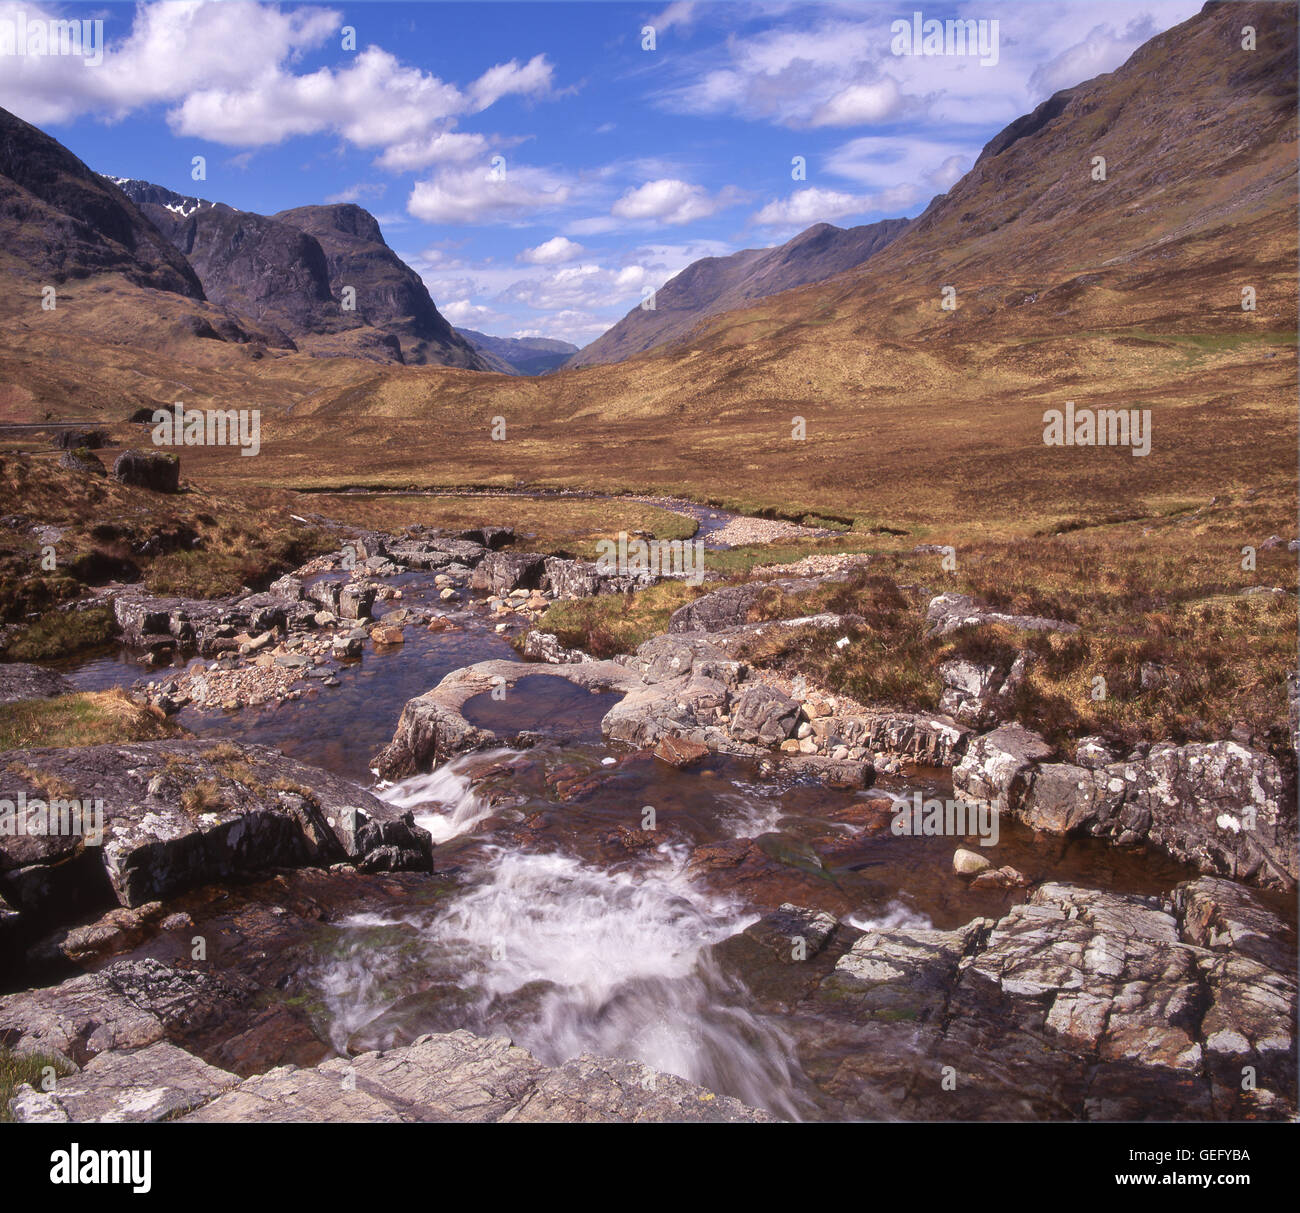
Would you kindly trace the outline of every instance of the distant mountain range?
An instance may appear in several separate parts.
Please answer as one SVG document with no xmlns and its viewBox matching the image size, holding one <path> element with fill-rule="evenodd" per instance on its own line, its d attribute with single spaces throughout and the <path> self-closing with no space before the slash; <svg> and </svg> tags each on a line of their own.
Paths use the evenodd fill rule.
<svg viewBox="0 0 1300 1213">
<path fill-rule="evenodd" d="M 775 248 L 743 250 L 726 257 L 705 258 L 692 263 L 656 291 L 652 309 L 639 304 L 607 332 L 578 352 L 566 365 L 575 367 L 617 362 L 684 337 L 704 319 L 795 287 L 821 281 L 860 265 L 885 248 L 908 227 L 908 220 L 900 218 L 844 229 L 825 223 L 817 224 Z"/>
<path fill-rule="evenodd" d="M 507 374 L 529 376 L 545 374 L 562 366 L 578 351 L 578 347 L 568 342 L 542 338 L 510 338 L 494 337 L 469 329 L 457 330 L 493 369 Z"/>
</svg>

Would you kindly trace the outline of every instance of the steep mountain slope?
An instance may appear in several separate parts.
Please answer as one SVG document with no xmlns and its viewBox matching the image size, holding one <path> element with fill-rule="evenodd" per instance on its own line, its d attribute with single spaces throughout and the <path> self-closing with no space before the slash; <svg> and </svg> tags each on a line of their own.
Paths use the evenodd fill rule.
<svg viewBox="0 0 1300 1213">
<path fill-rule="evenodd" d="M 134 179 L 110 178 L 191 263 L 209 299 L 283 332 L 286 344 L 297 344 L 317 355 L 350 355 L 378 361 L 488 369 L 437 311 L 421 279 L 385 245 L 377 221 L 367 212 L 353 205 L 309 207 L 266 217 Z M 341 303 L 344 286 L 355 289 L 355 310 L 345 310 Z"/>
<path fill-rule="evenodd" d="M 130 200 L 100 178 L 57 141 L 7 111 L 0 108 L 0 259 L 7 271 L 24 280 L 53 284 L 106 272 L 118 272 L 134 284 L 202 300 L 204 292 L 195 273 Z"/>
<path fill-rule="evenodd" d="M 576 367 L 616 362 L 685 336 L 705 318 L 806 283 L 819 282 L 865 262 L 897 238 L 908 225 L 907 219 L 893 219 L 843 230 L 828 223 L 817 224 L 776 248 L 743 250 L 723 258 L 705 258 L 692 263 L 656 291 L 653 309 L 639 306 L 631 310 L 622 320 L 570 359 L 567 366 Z"/>
<path fill-rule="evenodd" d="M 563 365 L 579 348 L 570 343 L 558 340 L 541 338 L 506 338 L 490 336 L 470 329 L 457 329 L 459 333 L 480 353 L 493 369 L 507 374 L 528 376 L 545 374 Z"/>
<path fill-rule="evenodd" d="M 746 504 L 822 510 L 917 526 L 954 525 L 977 503 L 986 526 L 1042 528 L 1065 518 L 1100 519 L 1122 509 L 1155 514 L 1274 480 L 1294 487 L 1296 434 L 1296 5 L 1217 3 L 1145 44 L 1121 68 L 1059 94 L 991 140 L 972 170 L 895 241 L 856 270 L 710 318 L 682 342 L 617 365 L 568 370 L 531 380 L 446 376 L 433 383 L 400 369 L 313 399 L 313 423 L 385 425 L 393 437 L 368 448 L 356 475 L 474 481 L 508 477 L 595 487 L 675 487 Z M 1069 401 L 1080 407 L 1151 409 L 1154 438 L 1150 455 L 1137 458 L 1127 449 L 1045 446 L 1043 414 Z M 432 466 L 405 457 L 404 421 L 417 428 L 434 416 L 457 437 L 455 460 Z M 518 441 L 505 448 L 489 439 L 492 416 L 510 416 Z M 1256 50 L 1240 46 L 1247 23 L 1257 30 Z M 805 418 L 807 438 L 791 440 L 794 417 Z M 1106 157 L 1106 180 L 1092 177 L 1097 156 Z M 1255 311 L 1241 308 L 1244 288 L 1254 291 Z"/>
<path fill-rule="evenodd" d="M 271 218 L 308 234 L 319 243 L 324 253 L 331 288 L 337 297 L 347 285 L 356 291 L 356 313 L 362 322 L 398 339 L 403 360 L 409 364 L 435 364 L 483 370 L 488 368 L 471 347 L 438 312 L 421 278 L 386 245 L 377 220 L 368 212 L 352 203 L 302 207 L 281 212 Z"/>
</svg>

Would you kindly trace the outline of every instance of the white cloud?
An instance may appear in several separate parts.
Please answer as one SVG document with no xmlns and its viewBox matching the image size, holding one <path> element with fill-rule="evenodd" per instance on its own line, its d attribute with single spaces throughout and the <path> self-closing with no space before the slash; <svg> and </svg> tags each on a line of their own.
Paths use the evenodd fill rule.
<svg viewBox="0 0 1300 1213">
<path fill-rule="evenodd" d="M 639 222 L 655 222 L 673 225 L 681 225 L 707 217 L 736 202 L 735 192 L 726 190 L 712 197 L 701 187 L 676 179 L 665 178 L 650 182 L 626 192 L 611 208 L 611 214 L 616 218 Z"/>
<path fill-rule="evenodd" d="M 832 222 L 840 218 L 861 213 L 867 209 L 865 198 L 846 193 L 816 188 L 808 188 L 795 191 L 785 198 L 773 201 L 762 208 L 753 219 L 759 226 L 782 227 L 796 226 L 802 229 L 818 222 Z"/>
<path fill-rule="evenodd" d="M 502 97 L 513 94 L 537 97 L 549 94 L 553 88 L 553 68 L 543 54 L 538 54 L 522 66 L 515 60 L 492 67 L 476 80 L 469 90 L 474 110 L 482 110 L 493 104 Z"/>
<path fill-rule="evenodd" d="M 878 82 L 867 84 L 854 84 L 836 94 L 813 114 L 811 120 L 811 126 L 845 126 L 878 123 L 898 113 L 902 105 L 902 97 L 897 81 L 890 77 L 884 77 Z"/>
<path fill-rule="evenodd" d="M 387 147 L 374 163 L 379 167 L 394 172 L 415 170 L 437 163 L 462 163 L 476 159 L 487 160 L 490 146 L 488 139 L 480 134 L 443 130 L 430 135 L 424 135 Z"/>
<path fill-rule="evenodd" d="M 573 260 L 582 255 L 586 251 L 583 246 L 562 236 L 557 236 L 533 248 L 526 249 L 520 254 L 518 259 L 526 263 L 536 265 L 545 265 L 558 264 Z"/>
<path fill-rule="evenodd" d="M 509 166 L 502 175 L 484 167 L 445 170 L 431 180 L 416 182 L 409 197 L 407 210 L 414 217 L 430 223 L 453 224 L 481 224 L 519 218 L 531 212 L 554 209 L 568 202 L 572 189 L 570 184 L 541 169 Z"/>
</svg>

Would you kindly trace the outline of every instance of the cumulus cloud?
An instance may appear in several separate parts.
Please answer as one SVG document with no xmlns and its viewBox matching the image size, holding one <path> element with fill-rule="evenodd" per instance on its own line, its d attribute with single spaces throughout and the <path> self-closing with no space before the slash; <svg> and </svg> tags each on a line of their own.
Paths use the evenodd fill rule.
<svg viewBox="0 0 1300 1213">
<path fill-rule="evenodd" d="M 614 217 L 635 222 L 653 222 L 671 225 L 681 225 L 708 217 L 726 207 L 734 204 L 737 199 L 734 191 L 725 190 L 712 197 L 701 187 L 676 179 L 665 178 L 650 182 L 627 191 L 610 209 Z"/>
<path fill-rule="evenodd" d="M 897 81 L 890 77 L 885 77 L 876 82 L 867 84 L 854 84 L 838 92 L 816 111 L 810 120 L 812 126 L 847 126 L 877 123 L 893 116 L 901 110 L 903 98 Z"/>
<path fill-rule="evenodd" d="M 788 197 L 770 202 L 755 215 L 754 222 L 760 226 L 777 227 L 806 227 L 818 222 L 831 222 L 847 216 L 861 213 L 868 208 L 863 197 L 841 192 L 816 188 L 808 188 L 792 192 Z"/>
<path fill-rule="evenodd" d="M 377 166 L 393 172 L 400 172 L 421 169 L 436 163 L 463 163 L 477 159 L 487 161 L 490 147 L 489 140 L 481 134 L 445 130 L 390 145 L 374 162 Z"/>
<path fill-rule="evenodd" d="M 538 54 L 522 66 L 515 60 L 492 67 L 476 80 L 469 90 L 472 106 L 476 111 L 485 109 L 506 95 L 545 96 L 553 90 L 553 68 L 544 54 Z"/>
<path fill-rule="evenodd" d="M 339 30 L 344 19 L 336 9 L 308 6 L 288 11 L 247 0 L 164 0 L 136 6 L 128 35 L 108 40 L 102 63 L 92 71 L 70 56 L 14 57 L 0 76 L 0 104 L 37 124 L 66 122 L 87 114 L 118 121 L 145 107 L 163 104 L 172 133 L 242 148 L 272 146 L 299 135 L 333 134 L 358 147 L 384 149 L 375 163 L 391 171 L 408 171 L 439 163 L 463 163 L 483 156 L 490 144 L 484 135 L 453 132 L 457 117 L 481 112 L 507 96 L 547 97 L 554 92 L 554 69 L 544 54 L 491 66 L 464 88 L 406 63 L 380 46 L 368 46 L 339 65 L 302 73 L 295 67 L 304 53 L 323 47 Z M 0 19 L 16 20 L 20 8 L 30 21 L 55 15 L 33 5 L 0 0 Z"/>
<path fill-rule="evenodd" d="M 581 255 L 586 251 L 583 246 L 562 236 L 557 236 L 533 248 L 527 249 L 520 253 L 518 259 L 526 263 L 536 265 L 545 265 L 558 264 L 573 260 Z"/>
<path fill-rule="evenodd" d="M 488 223 L 520 218 L 526 214 L 560 207 L 569 200 L 573 188 L 569 183 L 541 169 L 523 166 L 507 168 L 503 173 L 485 167 L 445 170 L 432 179 L 415 183 L 408 200 L 407 210 L 410 215 L 429 223 L 458 224 Z"/>
</svg>

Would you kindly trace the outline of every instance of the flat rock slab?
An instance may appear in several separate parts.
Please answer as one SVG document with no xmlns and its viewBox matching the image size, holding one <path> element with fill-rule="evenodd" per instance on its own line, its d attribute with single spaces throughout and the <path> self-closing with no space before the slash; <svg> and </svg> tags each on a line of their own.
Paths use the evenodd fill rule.
<svg viewBox="0 0 1300 1213">
<path fill-rule="evenodd" d="M 237 1076 L 210 1065 L 173 1044 L 158 1042 L 130 1052 L 107 1052 L 96 1057 L 79 1074 L 56 1081 L 53 1091 L 37 1091 L 28 1087 L 9 1103 L 15 1122 L 71 1122 L 134 1123 L 166 1121 L 201 1107 L 240 1082 Z"/>
<path fill-rule="evenodd" d="M 77 689 L 72 682 L 56 672 L 37 665 L 24 663 L 0 663 L 0 705 L 24 700 L 48 698 L 72 693 Z"/>
<path fill-rule="evenodd" d="M 191 1122 L 372 1120 L 390 1122 L 498 1123 L 505 1122 L 667 1122 L 671 1121 L 756 1122 L 773 1120 L 768 1114 L 670 1075 L 660 1074 L 639 1063 L 583 1056 L 549 1068 L 504 1037 L 479 1037 L 463 1030 L 424 1036 L 405 1047 L 344 1059 L 334 1058 L 309 1071 L 286 1066 L 245 1081 L 183 1119 Z"/>
</svg>

